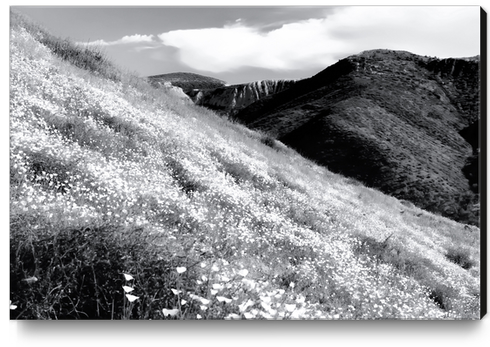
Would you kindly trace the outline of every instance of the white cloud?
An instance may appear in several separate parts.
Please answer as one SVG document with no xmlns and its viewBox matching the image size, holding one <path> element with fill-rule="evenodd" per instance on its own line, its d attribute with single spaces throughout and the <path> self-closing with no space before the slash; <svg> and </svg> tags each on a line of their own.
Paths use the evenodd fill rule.
<svg viewBox="0 0 490 347">
<path fill-rule="evenodd" d="M 154 35 L 143 35 L 135 34 L 133 35 L 125 36 L 118 40 L 112 41 L 98 40 L 85 43 L 81 42 L 78 43 L 88 45 L 104 46 L 108 46 L 125 44 L 146 43 L 152 42 L 153 40 Z"/>
<path fill-rule="evenodd" d="M 458 7 L 402 6 L 395 7 L 353 6 L 339 8 L 322 19 L 312 19 L 286 24 L 279 28 L 265 33 L 240 21 L 220 28 L 212 28 L 171 31 L 158 35 L 164 44 L 179 49 L 180 58 L 183 63 L 196 69 L 218 73 L 248 66 L 278 70 L 283 70 L 314 67 L 322 68 L 332 64 L 340 58 L 369 49 L 381 48 L 406 50 L 417 54 L 437 56 L 441 57 L 474 55 L 479 53 L 479 6 Z"/>
<path fill-rule="evenodd" d="M 299 62 L 306 58 L 324 60 L 324 49 L 315 44 L 326 39 L 322 30 L 325 20 L 312 19 L 303 22 L 285 25 L 278 29 L 263 34 L 253 27 L 248 27 L 239 23 L 221 28 L 215 28 L 171 31 L 158 36 L 165 45 L 176 47 L 180 50 L 180 57 L 184 63 L 196 69 L 217 72 L 225 71 L 245 66 L 252 66 L 273 69 L 288 69 L 293 68 L 292 64 Z"/>
</svg>

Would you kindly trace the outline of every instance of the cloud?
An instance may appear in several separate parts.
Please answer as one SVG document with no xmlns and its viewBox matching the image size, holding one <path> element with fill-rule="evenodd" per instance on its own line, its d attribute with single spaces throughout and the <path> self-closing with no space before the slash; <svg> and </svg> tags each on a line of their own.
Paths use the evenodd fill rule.
<svg viewBox="0 0 490 347">
<path fill-rule="evenodd" d="M 143 35 L 135 34 L 133 35 L 125 36 L 118 40 L 112 41 L 98 40 L 85 43 L 81 42 L 78 43 L 86 45 L 105 46 L 122 45 L 126 44 L 145 43 L 149 43 L 153 42 L 153 39 L 154 35 Z"/>
<path fill-rule="evenodd" d="M 406 50 L 418 54 L 443 57 L 475 55 L 479 53 L 479 6 L 441 6 L 435 7 L 425 6 L 367 7 L 353 6 L 336 8 L 321 18 L 312 18 L 285 24 L 266 32 L 261 28 L 249 24 L 243 19 L 219 28 L 211 28 L 168 31 L 157 36 L 164 45 L 177 48 L 181 62 L 195 69 L 218 73 L 235 70 L 245 66 L 278 70 L 290 70 L 299 68 L 325 67 L 335 62 L 340 58 L 369 49 L 381 48 Z"/>
<path fill-rule="evenodd" d="M 382 48 L 405 50 L 418 54 L 442 57 L 453 57 L 475 55 L 479 53 L 480 10 L 478 6 L 402 6 L 392 7 L 375 6 L 371 7 L 348 7 L 338 15 L 331 18 L 332 29 L 329 33 L 338 40 L 344 40 L 352 50 L 359 47 L 359 51 L 367 49 Z"/>
<path fill-rule="evenodd" d="M 214 28 L 172 31 L 158 35 L 165 45 L 178 48 L 182 62 L 197 69 L 215 72 L 220 72 L 238 68 L 242 66 L 252 66 L 271 69 L 288 69 L 293 68 L 293 64 L 306 58 L 322 60 L 325 50 L 317 45 L 320 40 L 325 41 L 323 30 L 323 20 L 312 19 L 298 23 L 287 24 L 278 29 L 263 34 L 257 28 L 245 26 L 239 22 L 234 25 L 228 25 L 221 28 Z"/>
</svg>

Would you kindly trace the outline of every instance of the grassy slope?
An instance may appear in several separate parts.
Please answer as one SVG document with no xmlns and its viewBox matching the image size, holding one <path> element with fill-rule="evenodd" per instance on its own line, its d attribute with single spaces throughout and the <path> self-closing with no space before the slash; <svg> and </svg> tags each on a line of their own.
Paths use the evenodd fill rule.
<svg viewBox="0 0 490 347">
<path fill-rule="evenodd" d="M 166 318 L 203 319 L 371 319 L 383 318 L 414 319 L 470 319 L 479 318 L 480 230 L 419 210 L 313 164 L 277 141 L 222 119 L 210 111 L 183 102 L 123 73 L 114 73 L 108 61 L 100 71 L 83 64 L 84 70 L 72 65 L 80 61 L 78 55 L 64 55 L 39 43 L 39 29 L 12 13 L 11 36 L 10 159 L 10 292 L 12 305 L 11 319 L 65 319 L 70 318 L 159 319 Z M 79 55 L 89 60 L 93 53 L 86 50 Z"/>
</svg>

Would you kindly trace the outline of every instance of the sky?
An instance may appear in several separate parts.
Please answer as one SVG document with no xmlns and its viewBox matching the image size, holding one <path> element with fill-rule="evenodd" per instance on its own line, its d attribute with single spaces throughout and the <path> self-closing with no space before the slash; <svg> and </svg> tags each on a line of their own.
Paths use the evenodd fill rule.
<svg viewBox="0 0 490 347">
<path fill-rule="evenodd" d="M 189 6 L 182 7 L 175 6 L 146 7 L 69 7 L 49 6 L 41 7 L 11 6 L 16 10 L 28 16 L 55 35 L 101 49 L 117 66 L 142 76 L 147 76 L 175 72 L 192 72 L 221 79 L 229 84 L 243 83 L 264 79 L 298 79 L 312 76 L 343 58 L 367 50 L 380 48 L 407 51 L 421 55 L 435 56 L 441 58 L 474 56 L 480 54 L 480 6 L 300 6 L 296 5 L 268 6 L 209 6 L 203 7 Z"/>
</svg>

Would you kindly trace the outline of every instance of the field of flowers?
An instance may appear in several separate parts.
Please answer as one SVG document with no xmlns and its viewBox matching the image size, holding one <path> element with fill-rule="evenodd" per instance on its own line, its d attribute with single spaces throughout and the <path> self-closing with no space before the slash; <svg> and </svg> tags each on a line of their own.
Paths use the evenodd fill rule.
<svg viewBox="0 0 490 347">
<path fill-rule="evenodd" d="M 383 319 L 478 319 L 480 315 L 480 230 L 425 212 L 317 166 L 277 141 L 222 118 L 167 91 L 159 90 L 125 72 L 110 75 L 76 66 L 40 40 L 44 30 L 11 13 L 10 120 L 10 319 L 327 319 L 332 320 Z"/>
</svg>

